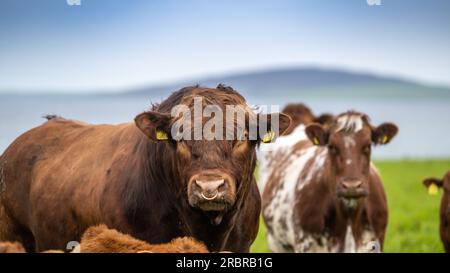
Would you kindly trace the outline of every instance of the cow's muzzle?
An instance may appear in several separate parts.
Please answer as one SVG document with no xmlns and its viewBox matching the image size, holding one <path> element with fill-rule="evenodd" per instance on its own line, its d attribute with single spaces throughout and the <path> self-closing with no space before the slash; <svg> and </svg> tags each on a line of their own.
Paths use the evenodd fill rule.
<svg viewBox="0 0 450 273">
<path fill-rule="evenodd" d="M 350 199 L 357 199 L 368 196 L 368 191 L 366 187 L 364 187 L 364 183 L 359 179 L 345 179 L 340 182 L 337 189 L 337 194 L 339 198 Z"/>
<path fill-rule="evenodd" d="M 224 211 L 231 207 L 235 203 L 236 187 L 235 180 L 230 176 L 222 172 L 205 171 L 191 177 L 188 183 L 188 194 L 189 204 L 204 211 Z"/>
</svg>

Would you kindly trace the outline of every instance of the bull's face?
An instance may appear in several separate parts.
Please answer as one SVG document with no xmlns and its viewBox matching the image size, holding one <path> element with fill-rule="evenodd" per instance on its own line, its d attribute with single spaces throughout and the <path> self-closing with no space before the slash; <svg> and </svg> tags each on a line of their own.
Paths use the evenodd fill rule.
<svg viewBox="0 0 450 273">
<path fill-rule="evenodd" d="M 232 207 L 236 200 L 237 190 L 247 174 L 243 169 L 253 162 L 248 162 L 255 154 L 254 143 L 247 141 L 231 141 L 223 140 L 221 141 L 180 141 L 177 146 L 177 152 L 180 164 L 184 166 L 182 172 L 182 176 L 186 178 L 185 185 L 189 203 L 192 207 L 200 209 L 207 212 L 219 212 L 226 211 Z"/>
<path fill-rule="evenodd" d="M 367 116 L 354 112 L 348 112 L 337 117 L 331 126 L 327 129 L 317 124 L 310 125 L 305 129 L 308 136 L 314 144 L 326 146 L 328 151 L 328 171 L 331 178 L 330 187 L 340 200 L 348 207 L 355 207 L 363 198 L 369 194 L 369 185 L 371 154 L 371 149 L 374 144 L 388 144 L 397 133 L 398 129 L 393 123 L 385 123 L 375 128 L 370 125 Z"/>
<path fill-rule="evenodd" d="M 255 148 L 264 136 L 265 132 L 259 130 L 256 136 L 252 138 L 248 130 L 249 126 L 244 126 L 243 135 L 237 134 L 236 120 L 225 120 L 222 132 L 224 133 L 222 139 L 199 139 L 195 137 L 194 128 L 189 129 L 189 137 L 182 137 L 173 135 L 179 130 L 171 128 L 180 121 L 180 117 L 172 117 L 168 115 L 155 112 L 145 112 L 135 118 L 137 126 L 151 139 L 155 141 L 165 141 L 175 155 L 173 159 L 179 182 L 177 186 L 182 188 L 190 207 L 205 212 L 210 218 L 213 224 L 220 224 L 223 215 L 235 206 L 240 192 L 251 183 L 256 162 L 256 155 Z M 279 114 L 278 132 L 284 132 L 290 124 L 290 116 Z M 253 113 L 258 118 L 268 122 L 265 127 L 267 131 L 271 131 L 271 115 L 266 115 Z M 236 136 L 233 140 L 226 134 L 227 130 L 226 126 L 232 126 Z M 203 119 L 200 124 L 205 125 L 210 119 Z M 213 131 L 218 131 L 217 127 Z"/>
</svg>

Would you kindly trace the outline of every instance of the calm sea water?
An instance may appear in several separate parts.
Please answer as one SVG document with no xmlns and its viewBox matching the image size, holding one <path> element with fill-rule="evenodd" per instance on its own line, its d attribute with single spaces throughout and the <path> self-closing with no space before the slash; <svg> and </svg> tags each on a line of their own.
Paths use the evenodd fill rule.
<svg viewBox="0 0 450 273">
<path fill-rule="evenodd" d="M 373 154 L 377 158 L 450 158 L 450 100 L 428 99 L 360 99 L 338 98 L 295 98 L 278 96 L 280 97 L 266 98 L 251 97 L 247 98 L 251 104 L 264 105 L 279 104 L 281 109 L 287 102 L 303 102 L 310 106 L 315 113 L 330 112 L 335 114 L 352 109 L 363 112 L 369 115 L 374 125 L 387 121 L 395 122 L 400 128 L 399 135 L 389 145 L 376 147 Z M 131 122 L 135 115 L 147 109 L 152 101 L 157 103 L 161 98 L 98 96 L 8 96 L 2 95 L 0 99 L 0 152 L 3 152 L 14 139 L 26 131 L 45 122 L 42 115 L 49 114 L 56 114 L 67 118 L 80 120 L 92 123 L 114 123 Z"/>
</svg>

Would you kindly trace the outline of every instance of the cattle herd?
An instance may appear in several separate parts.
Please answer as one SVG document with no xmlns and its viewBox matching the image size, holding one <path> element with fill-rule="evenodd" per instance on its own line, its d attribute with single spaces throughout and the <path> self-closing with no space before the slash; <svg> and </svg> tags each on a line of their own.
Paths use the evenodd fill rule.
<svg viewBox="0 0 450 273">
<path fill-rule="evenodd" d="M 387 144 L 396 136 L 398 129 L 394 123 L 373 124 L 365 113 L 350 111 L 338 115 L 324 114 L 317 117 L 303 104 L 289 104 L 277 115 L 260 113 L 248 106 L 246 100 L 231 87 L 220 85 L 215 88 L 195 86 L 182 88 L 135 118 L 135 122 L 117 125 L 92 125 L 55 116 L 47 116 L 48 121 L 18 137 L 0 157 L 0 253 L 17 252 L 64 252 L 70 242 L 79 242 L 71 252 L 115 252 L 138 253 L 167 252 L 248 252 L 257 235 L 261 211 L 267 230 L 268 246 L 274 252 L 382 252 L 388 217 L 388 206 L 380 175 L 371 160 L 372 148 Z M 214 125 L 212 130 L 220 135 L 226 130 L 227 139 L 177 138 L 173 128 L 182 118 L 191 121 L 191 116 L 173 116 L 174 107 L 182 105 L 195 115 L 195 103 L 200 97 L 202 110 L 212 106 L 225 110 L 231 104 L 244 110 L 244 127 L 236 115 L 228 116 L 221 126 Z M 444 189 L 440 217 L 440 233 L 446 252 L 450 252 L 450 172 L 442 179 L 427 179 L 422 182 L 433 193 L 440 187 Z M 196 127 L 183 122 L 183 130 L 196 135 Z M 212 115 L 201 118 L 201 124 L 207 128 Z M 228 138 L 229 127 L 236 137 Z M 253 120 L 264 120 L 263 124 L 253 124 Z M 259 177 L 258 184 L 254 176 L 257 168 Z M 254 135 L 251 128 L 258 128 Z"/>
</svg>

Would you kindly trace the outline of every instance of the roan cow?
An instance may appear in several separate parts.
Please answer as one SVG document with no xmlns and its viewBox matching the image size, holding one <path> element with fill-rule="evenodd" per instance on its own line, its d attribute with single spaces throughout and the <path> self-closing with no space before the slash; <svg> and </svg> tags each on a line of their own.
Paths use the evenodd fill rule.
<svg viewBox="0 0 450 273">
<path fill-rule="evenodd" d="M 373 145 L 383 145 L 389 143 L 397 133 L 397 126 L 391 123 L 384 123 L 377 127 L 371 125 L 367 116 L 361 113 L 350 111 L 337 116 L 329 126 L 314 124 L 307 126 L 300 124 L 291 134 L 281 137 L 263 154 L 260 169 L 260 182 L 263 189 L 262 200 L 263 218 L 267 227 L 269 248 L 275 252 L 376 252 L 382 249 L 387 222 L 388 211 L 386 197 L 378 171 L 371 162 L 371 153 Z"/>
</svg>

